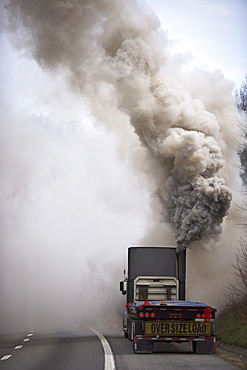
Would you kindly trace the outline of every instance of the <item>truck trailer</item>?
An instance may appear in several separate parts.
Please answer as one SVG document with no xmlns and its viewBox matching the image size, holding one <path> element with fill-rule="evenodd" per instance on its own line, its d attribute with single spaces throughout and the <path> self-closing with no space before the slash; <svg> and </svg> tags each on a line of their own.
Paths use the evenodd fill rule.
<svg viewBox="0 0 247 370">
<path fill-rule="evenodd" d="M 153 353 L 155 342 L 177 343 L 192 342 L 192 348 L 195 353 L 214 353 L 216 349 L 215 329 L 214 322 L 216 310 L 215 308 L 204 303 L 187 301 L 185 299 L 186 257 L 186 251 L 178 252 L 175 246 L 132 246 L 128 248 L 128 266 L 127 275 L 120 283 L 120 290 L 126 297 L 125 311 L 123 317 L 123 328 L 124 336 L 133 342 L 133 351 L 136 353 Z"/>
</svg>

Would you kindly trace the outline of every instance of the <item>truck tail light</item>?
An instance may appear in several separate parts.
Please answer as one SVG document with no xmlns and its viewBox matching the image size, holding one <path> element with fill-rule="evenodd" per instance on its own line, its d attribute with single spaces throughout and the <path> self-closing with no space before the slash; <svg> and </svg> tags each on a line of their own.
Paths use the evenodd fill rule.
<svg viewBox="0 0 247 370">
<path fill-rule="evenodd" d="M 142 320 L 144 317 L 147 319 L 150 317 L 154 318 L 155 317 L 155 313 L 154 312 L 148 313 L 150 312 L 144 312 L 146 313 L 142 312 L 141 312 L 140 311 L 139 316 Z"/>
<path fill-rule="evenodd" d="M 181 319 L 182 317 L 182 315 L 175 315 L 173 314 L 168 316 L 170 317 L 168 318 L 173 319 Z"/>
<path fill-rule="evenodd" d="M 206 315 L 202 314 L 201 317 L 204 318 L 212 318 L 212 314 L 208 314 Z"/>
<path fill-rule="evenodd" d="M 209 306 L 204 309 L 204 314 L 201 316 L 204 317 L 204 322 L 209 322 L 212 317 L 212 306 Z"/>
<path fill-rule="evenodd" d="M 200 318 L 201 316 L 202 315 L 198 313 L 197 315 L 196 313 L 196 318 Z"/>
<path fill-rule="evenodd" d="M 150 318 L 155 318 L 155 313 L 151 312 L 151 313 L 146 312 L 145 314 L 142 312 L 140 312 L 139 315 L 140 318 L 145 318 L 143 317 L 147 318 L 152 317 Z"/>
</svg>

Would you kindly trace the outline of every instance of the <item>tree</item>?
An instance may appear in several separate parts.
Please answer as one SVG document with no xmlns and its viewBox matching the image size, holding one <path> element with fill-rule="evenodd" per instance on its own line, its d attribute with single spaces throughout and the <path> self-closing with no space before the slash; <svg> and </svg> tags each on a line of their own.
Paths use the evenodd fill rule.
<svg viewBox="0 0 247 370">
<path fill-rule="evenodd" d="M 239 242 L 238 249 L 236 255 L 236 262 L 233 266 L 235 279 L 234 283 L 230 283 L 229 287 L 228 292 L 230 296 L 230 301 L 235 305 L 240 303 L 245 304 L 247 303 L 247 239 L 241 238 Z M 243 139 L 242 148 L 239 153 L 242 172 L 242 178 L 245 186 L 247 186 L 247 75 L 245 78 L 239 89 L 235 92 L 236 96 L 237 106 L 240 112 L 243 116 L 243 133 L 244 131 Z M 244 214 L 241 223 L 238 225 L 245 230 L 247 229 L 247 204 L 244 200 L 241 210 Z M 246 189 L 243 194 L 246 195 Z"/>
<path fill-rule="evenodd" d="M 242 123 L 244 131 L 244 139 L 242 144 L 242 148 L 239 153 L 241 168 L 243 172 L 242 171 L 241 177 L 246 187 L 247 185 L 247 76 L 245 76 L 245 78 L 238 91 L 237 89 L 235 93 L 236 96 L 237 106 L 240 112 L 243 116 L 243 123 Z"/>
<path fill-rule="evenodd" d="M 241 305 L 247 305 L 247 242 L 241 238 L 236 255 L 236 262 L 233 266 L 234 281 L 229 283 L 228 287 L 226 288 L 226 292 L 228 303 L 228 308 L 232 309 Z"/>
<path fill-rule="evenodd" d="M 237 101 L 237 105 L 238 109 L 242 112 L 246 112 L 244 113 L 247 114 L 247 76 L 245 76 L 245 78 L 238 91 L 237 89 L 235 93 Z"/>
</svg>

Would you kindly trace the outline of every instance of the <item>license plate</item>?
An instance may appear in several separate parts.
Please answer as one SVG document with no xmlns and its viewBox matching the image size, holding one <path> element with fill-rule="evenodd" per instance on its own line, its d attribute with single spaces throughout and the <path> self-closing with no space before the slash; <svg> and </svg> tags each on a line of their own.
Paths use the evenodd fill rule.
<svg viewBox="0 0 247 370">
<path fill-rule="evenodd" d="M 159 321 L 161 322 L 146 322 L 145 325 L 145 335 L 149 335 L 171 336 L 176 335 L 174 336 L 193 335 L 210 335 L 211 324 L 210 323 L 198 322 L 180 322 L 176 323 L 172 322 L 172 323 L 165 322 Z"/>
</svg>

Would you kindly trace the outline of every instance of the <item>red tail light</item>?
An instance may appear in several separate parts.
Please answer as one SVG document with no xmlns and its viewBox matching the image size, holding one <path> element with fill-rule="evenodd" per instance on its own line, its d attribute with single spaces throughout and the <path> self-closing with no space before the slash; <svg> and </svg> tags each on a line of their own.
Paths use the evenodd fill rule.
<svg viewBox="0 0 247 370">
<path fill-rule="evenodd" d="M 147 313 L 140 312 L 139 315 L 140 318 L 145 318 L 143 317 L 148 318 L 150 317 L 153 318 L 155 317 L 155 313 L 152 312 L 152 313 L 145 312 Z"/>
<path fill-rule="evenodd" d="M 204 321 L 207 322 L 211 321 L 210 320 L 211 317 L 212 319 L 212 307 L 210 306 L 206 307 L 204 310 L 204 314 L 201 316 L 204 317 Z"/>
</svg>

